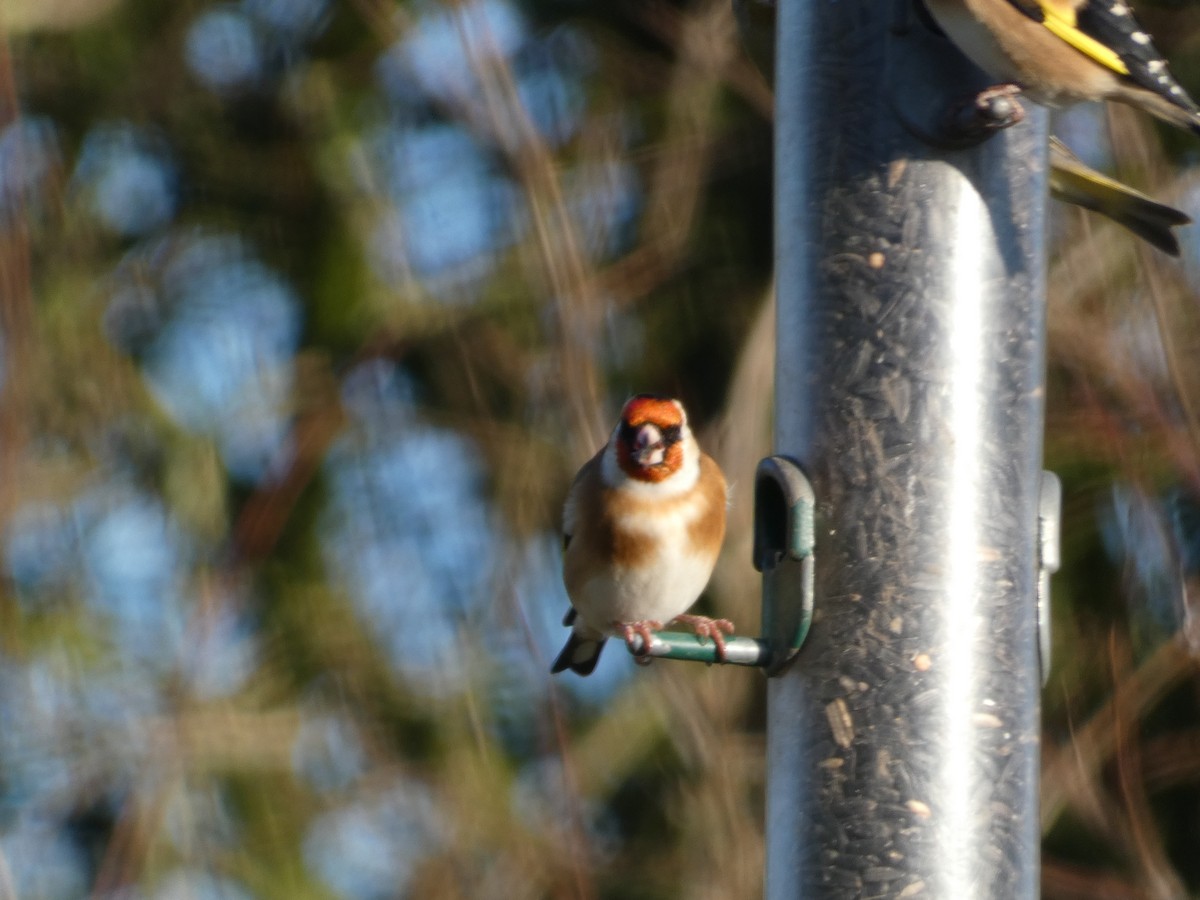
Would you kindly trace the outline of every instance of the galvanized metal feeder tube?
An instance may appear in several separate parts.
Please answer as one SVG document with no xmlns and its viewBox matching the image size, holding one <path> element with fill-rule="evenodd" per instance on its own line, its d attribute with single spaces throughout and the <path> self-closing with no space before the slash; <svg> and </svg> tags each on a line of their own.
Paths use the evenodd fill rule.
<svg viewBox="0 0 1200 900">
<path fill-rule="evenodd" d="M 816 495 L 815 613 L 809 637 L 789 671 L 769 682 L 766 897 L 777 900 L 843 897 L 1033 898 L 1038 890 L 1039 669 L 1036 600 L 1044 354 L 1045 116 L 1026 102 L 1027 120 L 967 150 L 941 151 L 914 134 L 933 109 L 946 111 L 972 87 L 956 75 L 964 62 L 917 20 L 894 21 L 882 0 L 780 2 L 776 95 L 778 331 L 775 452 L 801 462 Z"/>
</svg>

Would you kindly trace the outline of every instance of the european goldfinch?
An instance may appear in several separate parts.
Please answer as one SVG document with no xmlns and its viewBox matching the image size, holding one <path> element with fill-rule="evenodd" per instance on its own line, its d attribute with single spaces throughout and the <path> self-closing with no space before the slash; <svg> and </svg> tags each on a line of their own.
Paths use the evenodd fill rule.
<svg viewBox="0 0 1200 900">
<path fill-rule="evenodd" d="M 685 409 L 678 401 L 649 393 L 629 398 L 607 444 L 580 469 L 568 493 L 564 513 L 563 576 L 571 606 L 563 622 L 573 630 L 551 669 L 554 674 L 569 668 L 581 676 L 592 673 L 607 637 L 620 635 L 632 648 L 635 635 L 649 643 L 652 632 L 671 620 L 692 625 L 698 635 L 713 639 L 723 657 L 724 634 L 734 632 L 729 620 L 684 615 L 704 589 L 715 566 L 724 535 L 727 500 L 726 481 L 718 465 L 700 449 L 688 425 Z"/>
<path fill-rule="evenodd" d="M 1128 186 L 1104 175 L 1085 165 L 1057 137 L 1051 135 L 1049 185 L 1053 197 L 1101 213 L 1168 254 L 1177 257 L 1181 251 L 1171 228 L 1191 223 L 1191 218 L 1183 212 L 1156 201 Z M 776 24 L 776 5 L 764 0 L 735 0 L 734 7 L 747 51 L 768 80 L 773 80 Z M 937 4 L 937 0 L 926 0 L 930 7 L 939 6 L 945 8 L 963 6 L 962 1 Z M 1084 17 L 1081 9 L 1077 16 Z"/>
<path fill-rule="evenodd" d="M 1147 33 L 1140 28 L 1124 0 L 925 0 L 925 5 L 942 30 L 985 72 L 1020 88 L 1034 101 L 1053 107 L 1082 101 L 1113 100 L 1139 107 L 1168 122 L 1200 134 L 1200 109 L 1171 75 Z"/>
</svg>

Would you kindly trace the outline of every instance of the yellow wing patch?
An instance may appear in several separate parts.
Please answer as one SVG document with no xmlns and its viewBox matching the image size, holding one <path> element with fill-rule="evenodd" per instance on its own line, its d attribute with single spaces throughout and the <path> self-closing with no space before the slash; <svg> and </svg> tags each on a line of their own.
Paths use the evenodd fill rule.
<svg viewBox="0 0 1200 900">
<path fill-rule="evenodd" d="M 1044 15 L 1043 25 L 1059 38 L 1102 65 L 1122 75 L 1129 75 L 1129 70 L 1116 52 L 1078 29 L 1074 6 L 1061 5 L 1048 0 L 1039 0 L 1039 5 Z"/>
</svg>

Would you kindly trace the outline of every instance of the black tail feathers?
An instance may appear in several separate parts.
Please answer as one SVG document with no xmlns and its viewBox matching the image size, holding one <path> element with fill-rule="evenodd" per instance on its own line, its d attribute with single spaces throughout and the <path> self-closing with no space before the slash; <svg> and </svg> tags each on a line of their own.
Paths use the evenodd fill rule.
<svg viewBox="0 0 1200 900">
<path fill-rule="evenodd" d="M 568 669 L 581 676 L 587 676 L 593 671 L 597 663 L 605 641 L 582 638 L 572 631 L 565 646 L 556 659 L 551 669 L 551 673 L 555 674 Z"/>
</svg>

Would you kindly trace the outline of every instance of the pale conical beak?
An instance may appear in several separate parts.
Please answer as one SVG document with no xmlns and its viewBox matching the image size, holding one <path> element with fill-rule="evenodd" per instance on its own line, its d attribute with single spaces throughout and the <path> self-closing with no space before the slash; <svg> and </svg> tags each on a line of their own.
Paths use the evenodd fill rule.
<svg viewBox="0 0 1200 900">
<path fill-rule="evenodd" d="M 665 457 L 665 446 L 660 429 L 651 424 L 645 424 L 640 427 L 636 433 L 632 449 L 632 456 L 637 463 L 644 467 L 648 467 L 661 464 Z"/>
</svg>

